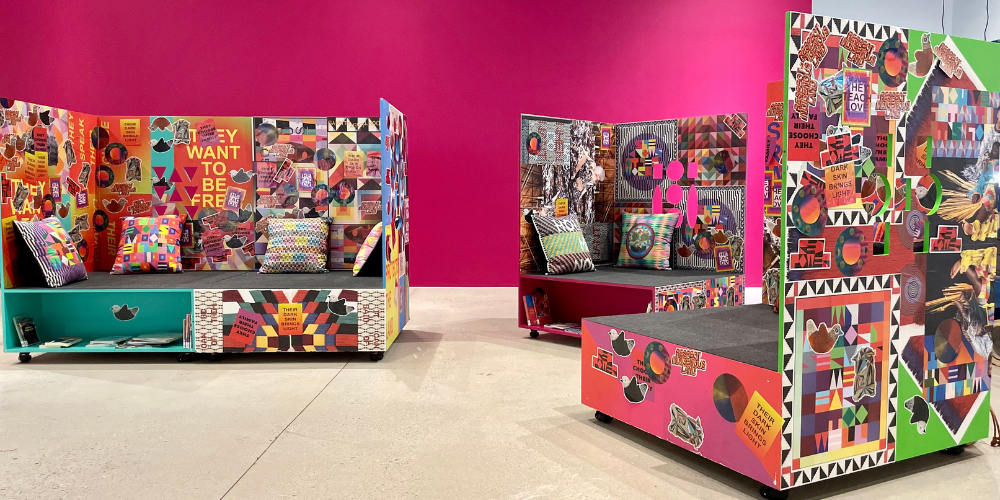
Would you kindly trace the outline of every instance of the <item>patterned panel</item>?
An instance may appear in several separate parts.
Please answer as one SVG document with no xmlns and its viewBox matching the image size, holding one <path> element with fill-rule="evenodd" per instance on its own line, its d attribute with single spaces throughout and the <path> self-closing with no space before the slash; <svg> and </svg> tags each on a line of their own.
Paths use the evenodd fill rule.
<svg viewBox="0 0 1000 500">
<path fill-rule="evenodd" d="M 703 281 L 679 284 L 655 288 L 655 312 L 696 309 L 703 308 L 742 305 L 744 300 L 744 279 L 743 275 L 715 278 Z"/>
<path fill-rule="evenodd" d="M 698 213 L 695 226 L 691 228 L 685 215 L 674 239 L 675 269 L 717 270 L 716 257 L 718 247 L 729 246 L 734 271 L 742 272 L 744 268 L 744 247 L 746 200 L 746 188 L 741 186 L 729 187 L 697 187 L 698 201 Z M 688 201 L 686 197 L 676 206 L 682 214 L 686 214 Z"/>
<path fill-rule="evenodd" d="M 261 262 L 267 243 L 266 226 L 261 221 L 269 217 L 286 218 L 330 217 L 332 221 L 329 239 L 328 264 L 329 269 L 352 269 L 358 249 L 371 228 L 382 219 L 381 162 L 379 117 L 327 118 L 254 118 L 255 144 L 254 170 L 256 175 L 255 248 Z"/>
<path fill-rule="evenodd" d="M 670 162 L 677 159 L 677 119 L 619 124 L 615 126 L 615 135 L 617 155 L 617 169 L 615 179 L 615 199 L 618 202 L 651 201 L 654 197 L 654 189 L 659 189 L 665 182 L 664 170 Z"/>
<path fill-rule="evenodd" d="M 677 183 L 684 185 L 715 186 L 746 185 L 747 161 L 746 133 L 747 113 L 728 115 L 715 115 L 678 119 L 678 156 L 688 174 Z M 692 172 L 697 175 L 691 177 Z"/>
<path fill-rule="evenodd" d="M 358 351 L 386 351 L 385 304 L 385 290 L 360 290 L 359 294 L 358 307 L 358 326 L 359 330 Z"/>
<path fill-rule="evenodd" d="M 223 345 L 225 352 L 330 351 L 358 351 L 358 290 L 224 290 L 222 294 L 223 310 Z"/>
<path fill-rule="evenodd" d="M 569 165 L 571 148 L 571 120 L 527 115 L 523 115 L 521 125 L 521 164 L 541 165 L 548 164 Z"/>
<path fill-rule="evenodd" d="M 220 290 L 194 290 L 194 308 L 193 323 L 194 345 L 196 352 L 205 353 L 223 353 L 223 311 L 222 294 Z"/>
<path fill-rule="evenodd" d="M 898 274 L 864 277 L 806 281 L 787 283 L 784 307 L 784 337 L 782 366 L 783 408 L 781 488 L 788 488 L 895 461 L 896 433 L 896 396 L 898 353 L 894 343 L 899 337 L 900 292 Z"/>
</svg>

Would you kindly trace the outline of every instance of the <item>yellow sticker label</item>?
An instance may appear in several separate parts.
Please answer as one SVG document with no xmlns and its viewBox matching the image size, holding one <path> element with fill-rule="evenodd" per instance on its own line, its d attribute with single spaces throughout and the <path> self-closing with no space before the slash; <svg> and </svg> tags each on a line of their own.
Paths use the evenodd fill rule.
<svg viewBox="0 0 1000 500">
<path fill-rule="evenodd" d="M 560 217 L 568 215 L 568 199 L 562 198 L 560 199 L 556 199 L 555 208 L 555 216 Z"/>
<path fill-rule="evenodd" d="M 122 143 L 125 145 L 140 145 L 140 139 L 141 135 L 140 130 L 140 119 L 121 119 L 120 122 L 121 135 Z"/>
<path fill-rule="evenodd" d="M 293 304 L 278 304 L 278 335 L 297 335 L 302 333 L 302 305 L 298 303 Z"/>
<path fill-rule="evenodd" d="M 755 391 L 740 419 L 736 422 L 735 432 L 763 463 L 767 452 L 778 435 L 783 422 L 780 414 L 769 405 L 759 393 Z"/>
</svg>

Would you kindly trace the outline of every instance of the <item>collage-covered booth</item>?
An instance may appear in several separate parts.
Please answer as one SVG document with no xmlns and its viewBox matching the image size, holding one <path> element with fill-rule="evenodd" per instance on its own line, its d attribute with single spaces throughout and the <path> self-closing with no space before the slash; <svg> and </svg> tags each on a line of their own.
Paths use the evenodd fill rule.
<svg viewBox="0 0 1000 500">
<path fill-rule="evenodd" d="M 539 331 L 579 337 L 581 319 L 588 316 L 669 311 L 743 304 L 747 149 L 747 115 L 743 113 L 617 124 L 529 115 L 521 115 L 519 326 L 537 336 Z M 585 259 L 575 252 L 556 255 L 567 234 L 539 236 L 537 215 L 555 225 L 572 218 L 583 233 Z M 650 238 L 649 216 L 676 213 L 665 233 Z M 634 217 L 643 219 L 633 225 L 624 219 Z M 546 240 L 555 240 L 547 255 Z"/>
<path fill-rule="evenodd" d="M 1000 58 L 999 44 L 889 26 L 792 12 L 786 18 L 785 80 L 769 88 L 765 207 L 764 238 L 764 304 L 725 309 L 587 318 L 582 326 L 582 399 L 602 421 L 621 420 L 762 482 L 765 497 L 784 497 L 787 489 L 942 450 L 955 451 L 988 435 L 997 226 L 997 177 L 1000 173 L 1000 75 L 992 69 Z"/>
<path fill-rule="evenodd" d="M 131 351 L 177 352 L 185 360 L 195 353 L 306 351 L 363 351 L 378 361 L 408 321 L 408 246 L 407 129 L 405 116 L 383 99 L 378 117 L 322 117 L 98 116 L 13 100 L 2 99 L 0 176 L 2 180 L 4 351 L 21 353 L 21 362 L 40 352 L 113 352 L 123 348 L 87 346 L 90 340 L 117 335 L 180 334 L 182 339 L 166 345 L 127 348 Z M 72 245 L 49 238 L 44 247 L 57 268 L 83 264 L 88 278 L 53 288 L 34 274 L 14 221 L 37 221 L 55 217 Z M 269 250 L 269 223 L 276 220 L 321 221 L 327 240 L 315 243 L 325 251 L 282 254 L 270 274 L 258 274 Z M 37 341 L 23 346 L 14 319 L 32 317 Z M 180 248 L 176 258 L 157 254 L 155 244 L 170 236 Z M 134 268 L 160 273 L 108 274 L 122 268 L 122 242 Z M 42 347 L 61 336 L 81 339 L 70 347 Z M 156 218 L 181 215 L 181 227 L 166 229 Z M 291 274 L 303 263 L 319 263 L 311 274 Z M 68 246 L 74 248 L 81 263 L 60 259 Z M 351 274 L 355 264 L 365 267 L 357 277 Z M 136 239 L 122 237 L 126 228 Z M 289 244 L 301 244 L 292 233 Z"/>
</svg>

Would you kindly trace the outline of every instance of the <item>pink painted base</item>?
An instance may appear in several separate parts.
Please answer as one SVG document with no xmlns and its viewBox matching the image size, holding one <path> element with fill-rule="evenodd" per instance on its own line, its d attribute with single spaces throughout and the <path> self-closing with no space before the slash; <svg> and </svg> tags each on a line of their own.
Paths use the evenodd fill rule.
<svg viewBox="0 0 1000 500">
<path fill-rule="evenodd" d="M 667 342 L 624 331 L 620 332 L 590 320 L 583 323 L 581 347 L 582 403 L 615 419 L 661 438 L 774 488 L 779 488 L 781 440 L 781 381 L 779 373 Z M 612 333 L 634 343 L 629 352 L 624 339 L 616 348 L 612 346 Z"/>
<path fill-rule="evenodd" d="M 580 335 L 560 330 L 540 328 L 528 325 L 522 298 L 541 287 L 548 296 L 554 322 L 581 322 L 583 317 L 592 317 L 625 314 L 645 313 L 654 300 L 655 288 L 612 284 L 570 281 L 563 278 L 553 277 L 527 276 L 521 275 L 519 285 L 518 324 L 522 328 L 577 337 Z"/>
</svg>

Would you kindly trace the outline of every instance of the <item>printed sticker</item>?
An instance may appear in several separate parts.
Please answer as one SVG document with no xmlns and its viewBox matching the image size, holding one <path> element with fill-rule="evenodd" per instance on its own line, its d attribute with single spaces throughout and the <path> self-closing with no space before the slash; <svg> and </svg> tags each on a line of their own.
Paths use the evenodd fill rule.
<svg viewBox="0 0 1000 500">
<path fill-rule="evenodd" d="M 249 346 L 254 340 L 257 330 L 264 323 L 262 316 L 256 313 L 248 312 L 247 310 L 240 308 L 236 315 L 231 329 L 228 336 Z"/>
<path fill-rule="evenodd" d="M 613 361 L 613 356 L 611 352 L 597 347 L 597 353 L 592 356 L 592 368 L 618 379 L 618 367 Z"/>
<path fill-rule="evenodd" d="M 737 422 L 734 430 L 747 446 L 762 461 L 774 442 L 784 421 L 776 410 L 768 404 L 760 394 L 755 391 L 742 415 Z"/>
<path fill-rule="evenodd" d="M 199 145 L 203 147 L 213 146 L 221 144 L 218 134 L 214 119 L 210 118 L 195 124 Z"/>
<path fill-rule="evenodd" d="M 140 127 L 140 119 L 121 119 L 120 121 L 121 139 L 123 144 L 128 145 L 139 145 L 141 136 Z"/>
<path fill-rule="evenodd" d="M 696 350 L 678 347 L 674 350 L 674 354 L 671 358 L 671 364 L 680 367 L 683 375 L 695 377 L 698 371 L 707 371 L 707 360 L 701 358 L 703 352 Z"/>
<path fill-rule="evenodd" d="M 675 437 L 689 444 L 696 450 L 703 444 L 705 436 L 700 417 L 693 418 L 689 415 L 679 406 L 675 403 L 671 403 L 670 410 L 670 422 L 668 426 L 668 432 Z"/>
</svg>

